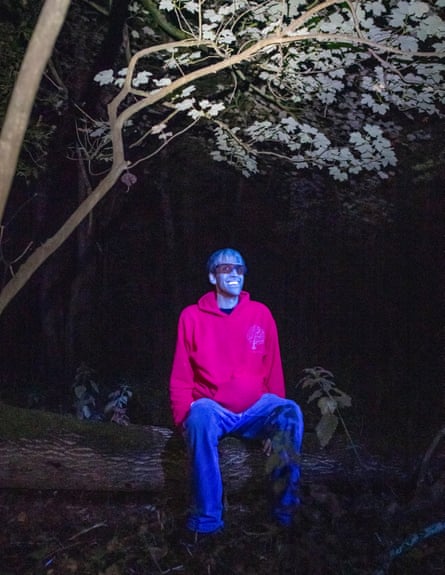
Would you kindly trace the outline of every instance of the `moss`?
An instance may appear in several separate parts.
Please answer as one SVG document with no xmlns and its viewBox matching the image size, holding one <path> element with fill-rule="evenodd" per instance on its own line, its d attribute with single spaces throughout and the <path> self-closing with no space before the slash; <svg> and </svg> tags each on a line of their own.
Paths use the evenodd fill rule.
<svg viewBox="0 0 445 575">
<path fill-rule="evenodd" d="M 136 426 L 123 427 L 107 423 L 96 423 L 80 421 L 71 416 L 66 416 L 48 412 L 13 407 L 0 402 L 0 439 L 5 440 L 16 441 L 22 439 L 34 440 L 32 439 L 45 440 L 61 437 L 74 436 L 78 445 L 85 444 L 88 448 L 109 452 L 121 452 L 139 450 L 143 449 L 150 444 L 151 434 L 148 429 Z"/>
</svg>

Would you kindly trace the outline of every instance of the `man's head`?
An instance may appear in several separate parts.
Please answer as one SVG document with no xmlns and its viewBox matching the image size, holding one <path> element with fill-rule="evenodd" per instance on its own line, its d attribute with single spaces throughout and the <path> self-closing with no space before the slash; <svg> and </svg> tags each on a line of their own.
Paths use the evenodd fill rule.
<svg viewBox="0 0 445 575">
<path fill-rule="evenodd" d="M 243 287 L 245 274 L 247 270 L 244 259 L 239 252 L 231 248 L 223 248 L 213 253 L 208 259 L 207 266 L 210 283 L 215 286 L 216 290 L 218 296 L 225 299 L 238 298 Z"/>
</svg>

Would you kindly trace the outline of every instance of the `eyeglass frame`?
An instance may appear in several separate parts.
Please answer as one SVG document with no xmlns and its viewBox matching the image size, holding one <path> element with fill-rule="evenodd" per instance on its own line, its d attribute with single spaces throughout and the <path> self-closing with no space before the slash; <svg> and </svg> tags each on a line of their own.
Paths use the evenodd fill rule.
<svg viewBox="0 0 445 575">
<path fill-rule="evenodd" d="M 235 263 L 219 263 L 214 266 L 213 274 L 214 273 L 220 273 L 229 274 L 233 272 L 234 269 L 238 275 L 245 275 L 247 272 L 247 267 L 245 264 Z M 226 270 L 228 271 L 220 271 L 217 269 L 221 267 L 223 267 L 230 268 Z"/>
</svg>

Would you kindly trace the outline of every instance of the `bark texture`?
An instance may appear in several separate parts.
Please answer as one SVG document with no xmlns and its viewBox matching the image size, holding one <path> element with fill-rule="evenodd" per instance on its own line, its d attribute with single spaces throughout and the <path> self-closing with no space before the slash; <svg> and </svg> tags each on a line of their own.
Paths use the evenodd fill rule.
<svg viewBox="0 0 445 575">
<path fill-rule="evenodd" d="M 97 423 L 81 422 L 72 417 L 37 411 L 13 408 L 0 403 L 0 488 L 61 489 L 108 491 L 159 491 L 165 489 L 175 492 L 184 490 L 187 483 L 187 462 L 183 441 L 173 430 L 161 427 L 133 425 L 122 427 L 109 423 Z M 221 466 L 226 492 L 233 492 L 266 479 L 268 459 L 262 454 L 259 444 L 247 443 L 233 438 L 225 438 L 220 445 Z M 337 447 L 331 451 L 311 445 L 311 437 L 307 436 L 302 457 L 302 476 L 304 482 L 319 481 L 341 477 L 350 479 L 364 471 L 355 456 L 343 447 Z M 366 474 L 398 471 L 384 466 L 381 462 L 367 460 Z"/>
</svg>

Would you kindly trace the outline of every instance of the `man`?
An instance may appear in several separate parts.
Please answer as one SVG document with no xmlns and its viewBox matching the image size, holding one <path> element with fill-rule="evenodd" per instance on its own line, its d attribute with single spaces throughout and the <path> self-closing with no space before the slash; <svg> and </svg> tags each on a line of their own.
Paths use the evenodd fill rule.
<svg viewBox="0 0 445 575">
<path fill-rule="evenodd" d="M 298 460 L 303 432 L 303 421 L 300 408 L 295 402 L 285 399 L 285 388 L 276 325 L 269 309 L 261 303 L 251 300 L 248 292 L 242 290 L 247 269 L 240 252 L 226 247 L 210 255 L 207 266 L 209 281 L 216 289 L 201 297 L 197 303 L 184 309 L 179 318 L 177 342 L 170 382 L 170 396 L 174 422 L 183 434 L 190 458 L 192 504 L 186 527 L 196 533 L 210 533 L 223 529 L 223 491 L 218 452 L 218 441 L 229 434 L 245 438 L 262 440 L 264 453 L 273 456 L 275 464 L 271 475 L 274 489 L 273 514 L 278 523 L 288 526 L 292 521 L 292 513 L 299 504 L 297 491 L 300 474 Z"/>
</svg>

